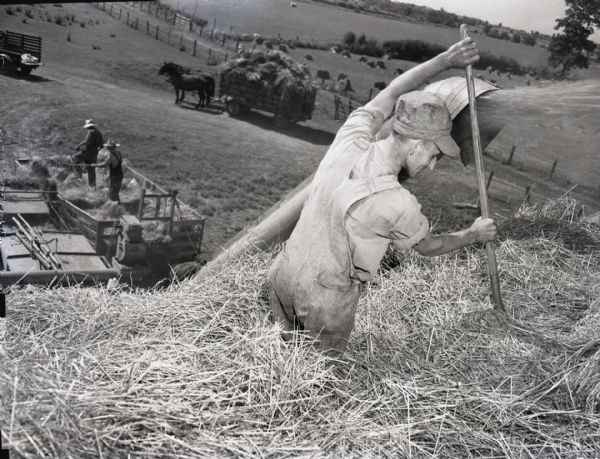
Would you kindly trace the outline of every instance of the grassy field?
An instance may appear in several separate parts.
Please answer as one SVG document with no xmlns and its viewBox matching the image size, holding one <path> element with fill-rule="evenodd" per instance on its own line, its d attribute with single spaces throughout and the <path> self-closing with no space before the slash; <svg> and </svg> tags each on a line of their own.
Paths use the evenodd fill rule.
<svg viewBox="0 0 600 459">
<path fill-rule="evenodd" d="M 166 187 L 178 189 L 182 198 L 208 217 L 203 256 L 208 257 L 238 231 L 248 225 L 289 190 L 314 171 L 340 124 L 332 119 L 333 96 L 321 90 L 313 120 L 281 131 L 274 131 L 269 117 L 263 113 L 251 113 L 238 119 L 230 118 L 217 104 L 204 111 L 195 111 L 190 103 L 175 107 L 172 87 L 158 76 L 157 71 L 164 60 L 171 60 L 192 68 L 216 71 L 206 64 L 208 48 L 218 46 L 214 43 L 199 45 L 197 58 L 133 29 L 88 5 L 66 5 L 62 7 L 38 5 L 32 7 L 34 18 L 23 24 L 24 13 L 9 15 L 0 10 L 3 22 L 9 30 L 43 35 L 45 65 L 28 80 L 3 77 L 7 89 L 0 118 L 5 135 L 5 159 L 20 156 L 68 154 L 83 135 L 82 121 L 91 117 L 97 120 L 106 137 L 114 137 L 121 142 L 125 156 L 132 165 Z M 408 185 L 421 201 L 431 221 L 438 222 L 438 229 L 456 229 L 475 217 L 469 213 L 456 211 L 452 203 L 473 200 L 476 193 L 473 171 L 449 162 L 441 162 L 434 176 Z M 504 214 L 522 200 L 525 186 L 544 178 L 555 156 L 567 150 L 551 150 L 535 147 L 536 131 L 531 127 L 540 122 L 540 116 L 528 114 L 526 124 L 510 113 L 522 135 L 529 136 L 529 142 L 520 146 L 515 159 L 523 170 L 518 174 L 495 163 L 496 178 L 490 190 L 495 210 Z M 294 49 L 289 54 L 302 61 L 308 51 L 314 59 L 308 63 L 312 70 L 327 69 L 335 79 L 340 72 L 348 74 L 360 100 L 365 100 L 374 81 L 389 80 L 396 66 L 407 68 L 415 64 L 391 60 L 386 70 L 368 68 L 358 62 L 357 55 L 348 60 L 329 52 Z M 593 148 L 579 148 L 569 163 L 561 161 L 556 176 L 563 177 L 574 170 L 568 164 L 577 164 L 578 177 L 569 179 L 574 183 L 595 183 Z M 572 185 L 553 183 L 539 183 L 534 192 L 534 200 L 558 196 Z M 511 149 L 512 135 L 494 147 L 499 158 Z M 580 112 L 577 119 L 586 127 L 594 118 L 594 108 L 590 105 L 588 112 Z M 507 85 L 523 85 L 525 80 L 515 77 L 510 80 L 483 72 L 486 78 L 497 78 Z M 527 175 L 532 150 L 538 154 L 540 165 L 535 165 L 535 175 Z M 561 133 L 547 129 L 543 145 L 553 145 L 552 136 Z M 59 15 L 76 19 L 58 24 L 51 19 Z"/>
<path fill-rule="evenodd" d="M 253 0 L 252 2 L 235 0 L 199 0 L 197 9 L 195 0 L 167 0 L 161 3 L 182 7 L 191 15 L 195 8 L 197 16 L 209 20 L 209 25 L 216 19 L 217 28 L 226 31 L 232 30 L 247 33 L 260 33 L 270 37 L 280 35 L 286 38 L 298 37 L 304 41 L 315 41 L 328 43 L 342 39 L 346 32 L 353 31 L 357 34 L 364 33 L 381 41 L 406 39 L 421 40 L 447 46 L 459 40 L 459 30 L 405 22 L 356 13 L 324 5 L 301 2 L 296 8 L 290 8 L 290 2 L 286 0 Z M 531 47 L 478 35 L 476 40 L 482 51 L 488 51 L 499 55 L 513 58 L 523 65 L 546 66 L 547 50 L 537 47 Z"/>
</svg>

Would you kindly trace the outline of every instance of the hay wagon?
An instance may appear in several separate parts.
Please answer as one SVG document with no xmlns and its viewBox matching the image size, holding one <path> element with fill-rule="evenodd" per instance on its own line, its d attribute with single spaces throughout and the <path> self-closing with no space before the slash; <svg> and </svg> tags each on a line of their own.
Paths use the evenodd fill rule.
<svg viewBox="0 0 600 459">
<path fill-rule="evenodd" d="M 273 121 L 276 127 L 284 127 L 288 124 L 311 119 L 315 106 L 316 90 L 307 90 L 302 87 L 277 87 L 265 84 L 261 81 L 249 81 L 241 75 L 227 75 L 220 73 L 219 97 L 225 101 L 227 112 L 232 116 L 236 116 L 254 109 L 265 111 L 274 114 Z"/>
<path fill-rule="evenodd" d="M 5 287 L 18 283 L 51 283 L 62 280 L 103 282 L 115 277 L 136 285 L 150 285 L 169 276 L 172 267 L 180 263 L 194 260 L 200 254 L 205 218 L 179 200 L 176 191 L 167 191 L 132 168 L 126 168 L 125 173 L 128 179 L 136 183 L 136 197 L 125 206 L 126 213 L 113 218 L 100 217 L 90 209 L 84 209 L 79 202 L 68 199 L 59 192 L 46 190 L 5 188 L 0 191 L 1 203 L 5 224 L 0 235 L 0 249 L 2 265 L 0 284 Z"/>
<path fill-rule="evenodd" d="M 8 31 L 0 31 L 0 72 L 18 71 L 24 75 L 29 75 L 31 71 L 42 65 L 41 61 L 42 41 L 41 37 Z"/>
</svg>

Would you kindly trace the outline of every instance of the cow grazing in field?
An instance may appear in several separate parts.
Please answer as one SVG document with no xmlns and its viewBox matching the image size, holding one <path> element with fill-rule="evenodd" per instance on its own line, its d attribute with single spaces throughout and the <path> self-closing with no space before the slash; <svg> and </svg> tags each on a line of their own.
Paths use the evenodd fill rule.
<svg viewBox="0 0 600 459">
<path fill-rule="evenodd" d="M 384 61 L 380 61 L 382 60 L 378 61 L 377 60 L 376 66 L 377 68 L 386 69 L 386 65 L 385 65 Z"/>
<path fill-rule="evenodd" d="M 366 63 L 367 66 L 371 68 L 375 68 L 375 63 L 374 61 L 370 61 Z"/>
<path fill-rule="evenodd" d="M 313 58 L 311 54 L 307 54 L 304 56 L 306 60 L 311 61 L 313 60 Z"/>
<path fill-rule="evenodd" d="M 360 56 L 359 61 L 359 62 L 364 63 L 366 63 L 368 60 L 369 59 L 365 56 Z"/>
<path fill-rule="evenodd" d="M 317 78 L 321 79 L 323 83 L 326 80 L 330 80 L 331 78 L 330 74 L 327 70 L 323 70 L 319 69 L 316 73 Z"/>
<path fill-rule="evenodd" d="M 349 51 L 346 50 L 341 53 L 342 57 L 350 59 L 351 57 L 351 55 Z"/>
<path fill-rule="evenodd" d="M 347 77 L 349 76 L 344 73 L 340 73 L 337 78 L 337 81 L 343 80 L 349 78 Z"/>
<path fill-rule="evenodd" d="M 398 67 L 394 72 L 395 75 L 401 75 L 405 72 L 404 71 L 402 68 Z"/>
<path fill-rule="evenodd" d="M 378 81 L 373 84 L 373 88 L 380 90 L 380 91 L 386 88 L 387 87 L 387 83 L 384 81 Z"/>
</svg>

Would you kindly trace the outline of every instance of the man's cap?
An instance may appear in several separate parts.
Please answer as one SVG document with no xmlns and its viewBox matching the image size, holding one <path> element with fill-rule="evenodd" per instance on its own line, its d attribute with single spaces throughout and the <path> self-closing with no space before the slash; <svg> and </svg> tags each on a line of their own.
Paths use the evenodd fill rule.
<svg viewBox="0 0 600 459">
<path fill-rule="evenodd" d="M 86 129 L 91 127 L 95 127 L 95 123 L 93 119 L 87 119 L 83 127 L 84 128 Z"/>
<path fill-rule="evenodd" d="M 120 144 L 116 143 L 114 140 L 110 139 L 105 143 L 104 142 L 103 147 L 110 147 L 114 148 L 116 147 L 120 147 Z"/>
<path fill-rule="evenodd" d="M 450 114 L 443 100 L 432 93 L 421 91 L 413 91 L 400 96 L 396 102 L 394 119 L 392 128 L 397 133 L 410 139 L 429 140 L 434 142 L 441 152 L 451 157 L 459 157 L 460 149 L 451 136 L 452 122 Z"/>
</svg>

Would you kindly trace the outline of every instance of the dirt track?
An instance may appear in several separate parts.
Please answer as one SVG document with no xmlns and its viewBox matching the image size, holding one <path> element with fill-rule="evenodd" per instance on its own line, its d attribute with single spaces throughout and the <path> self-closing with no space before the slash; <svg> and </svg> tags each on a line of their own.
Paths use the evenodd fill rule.
<svg viewBox="0 0 600 459">
<path fill-rule="evenodd" d="M 173 89 L 156 74 L 160 65 L 166 59 L 195 68 L 203 67 L 198 60 L 128 27 L 89 5 L 81 4 L 65 4 L 64 9 L 51 6 L 32 6 L 36 19 L 38 10 L 63 11 L 88 22 L 84 29 L 75 23 L 69 27 L 34 19 L 23 25 L 20 15 L 10 16 L 0 11 L 3 28 L 43 36 L 43 60 L 45 64 L 27 80 L 1 76 L 2 110 L 0 114 L 0 127 L 4 132 L 4 169 L 10 174 L 10 158 L 18 156 L 69 154 L 86 133 L 81 127 L 85 119 L 94 118 L 106 138 L 114 138 L 120 142 L 125 156 L 133 166 L 166 187 L 179 189 L 181 198 L 209 217 L 205 241 L 206 257 L 312 172 L 332 139 L 337 125 L 330 120 L 316 120 L 279 132 L 272 130 L 270 118 L 255 112 L 242 119 L 232 119 L 216 105 L 199 112 L 191 105 L 175 106 Z M 453 228 L 474 217 L 467 212 L 457 212 L 452 206 L 453 201 L 475 201 L 476 195 L 472 171 L 447 162 L 440 167 L 442 181 L 434 181 L 428 176 L 418 186 L 411 185 L 432 221 L 439 220 L 440 228 Z M 519 184 L 505 185 L 513 194 L 505 194 L 500 181 L 490 189 L 493 206 L 504 211 L 514 206 L 522 195 L 521 179 L 512 177 L 508 169 L 496 176 Z M 560 195 L 562 188 L 550 183 L 534 200 Z"/>
</svg>

